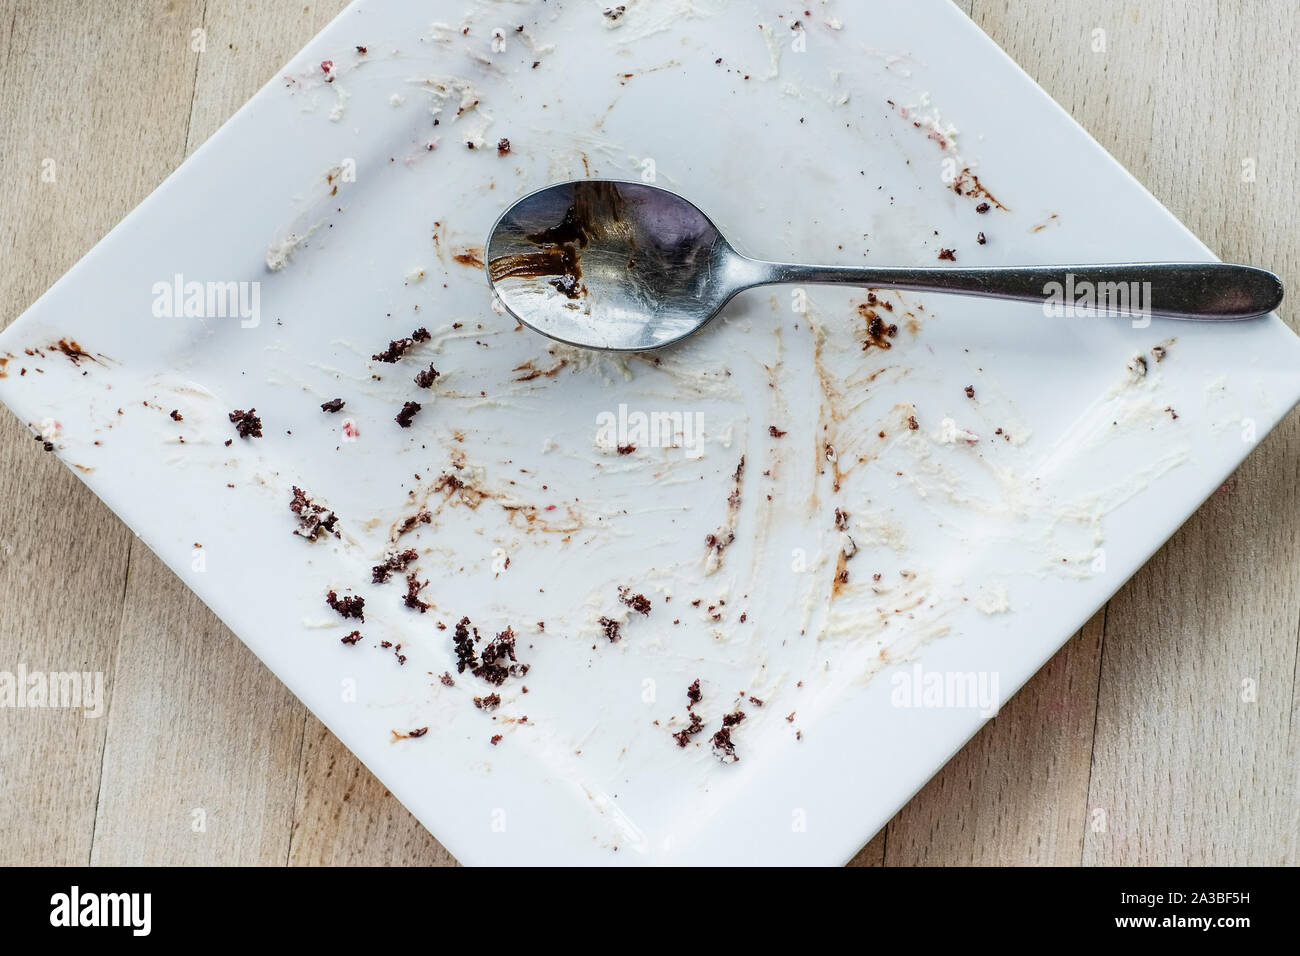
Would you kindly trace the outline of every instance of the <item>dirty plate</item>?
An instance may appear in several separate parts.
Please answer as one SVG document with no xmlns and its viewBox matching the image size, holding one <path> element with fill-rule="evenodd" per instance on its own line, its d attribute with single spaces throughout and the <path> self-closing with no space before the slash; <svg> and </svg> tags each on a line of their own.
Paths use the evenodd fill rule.
<svg viewBox="0 0 1300 956">
<path fill-rule="evenodd" d="M 550 181 L 587 176 L 655 181 L 689 196 L 745 253 L 778 260 L 933 265 L 947 249 L 960 265 L 1212 258 L 1183 228 L 945 0 L 786 9 L 699 1 L 689 4 L 625 3 L 355 4 L 0 338 L 0 398 L 135 530 L 460 859 L 468 863 L 838 863 L 848 859 L 1194 510 L 1300 396 L 1300 344 L 1276 317 L 1231 327 L 1057 315 L 1034 305 L 812 288 L 748 292 L 683 347 L 647 356 L 605 356 L 566 349 L 518 326 L 491 303 L 480 258 L 487 229 L 510 200 Z"/>
</svg>

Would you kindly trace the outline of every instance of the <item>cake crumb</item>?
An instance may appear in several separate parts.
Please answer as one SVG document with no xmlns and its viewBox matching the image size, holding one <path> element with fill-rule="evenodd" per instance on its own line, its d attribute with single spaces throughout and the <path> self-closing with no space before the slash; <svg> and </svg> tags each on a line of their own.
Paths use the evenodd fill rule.
<svg viewBox="0 0 1300 956">
<path fill-rule="evenodd" d="M 404 572 L 407 566 L 418 558 L 418 553 L 413 549 L 408 549 L 402 552 L 388 555 L 384 562 L 372 568 L 372 584 L 381 584 L 388 581 L 393 572 Z"/>
<path fill-rule="evenodd" d="M 704 724 L 699 715 L 692 712 L 690 722 L 687 727 L 671 735 L 680 748 L 685 748 L 689 744 L 691 737 L 698 733 L 704 729 Z"/>
<path fill-rule="evenodd" d="M 602 629 L 603 633 L 611 643 L 617 642 L 620 636 L 621 626 L 620 622 L 607 616 L 604 616 L 599 619 L 598 623 Z"/>
<path fill-rule="evenodd" d="M 414 378 L 414 383 L 421 388 L 430 388 L 440 375 L 432 363 L 427 369 L 419 371 Z"/>
<path fill-rule="evenodd" d="M 420 411 L 422 406 L 418 403 L 412 401 L 408 401 L 403 404 L 401 409 L 394 420 L 403 428 L 409 428 L 416 414 Z"/>
<path fill-rule="evenodd" d="M 298 517 L 299 527 L 293 530 L 294 534 L 314 541 L 318 539 L 322 533 L 341 537 L 335 526 L 338 519 L 335 513 L 313 502 L 300 487 L 293 486 L 290 509 Z"/>
<path fill-rule="evenodd" d="M 650 612 L 652 605 L 649 599 L 643 594 L 631 594 L 629 587 L 619 587 L 620 602 L 647 617 Z"/>
<path fill-rule="evenodd" d="M 425 613 L 432 605 L 420 599 L 420 591 L 427 586 L 428 581 L 420 583 L 416 573 L 412 572 L 406 575 L 407 585 L 407 592 L 404 599 L 405 607 Z"/>
<path fill-rule="evenodd" d="M 251 408 L 246 411 L 238 409 L 231 412 L 228 417 L 235 426 L 240 438 L 262 438 L 262 421 L 255 413 L 255 409 Z"/>
<path fill-rule="evenodd" d="M 364 610 L 365 598 L 358 596 L 346 596 L 340 599 L 334 590 L 330 590 L 326 597 L 326 603 L 344 618 L 355 618 L 364 622 Z"/>
<path fill-rule="evenodd" d="M 372 360 L 390 364 L 398 362 L 405 353 L 416 343 L 429 341 L 431 336 L 425 328 L 418 328 L 408 337 L 391 341 L 385 350 L 372 356 Z"/>
</svg>

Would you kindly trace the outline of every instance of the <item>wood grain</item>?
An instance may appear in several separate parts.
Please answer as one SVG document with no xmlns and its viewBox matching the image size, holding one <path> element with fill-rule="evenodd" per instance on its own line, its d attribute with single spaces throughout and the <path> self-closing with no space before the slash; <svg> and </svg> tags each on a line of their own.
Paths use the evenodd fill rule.
<svg viewBox="0 0 1300 956">
<path fill-rule="evenodd" d="M 1147 566 L 1108 604 L 1083 860 L 1090 864 L 1296 863 L 1296 666 L 1300 593 L 1300 421 L 1293 413 Z M 1300 35 L 1294 4 L 1283 0 L 1241 6 L 1205 1 L 1140 5 L 1118 2 L 1054 5 L 1049 25 L 1033 14 L 1034 4 L 976 2 L 976 20 L 1174 213 L 1225 259 L 1260 262 L 1279 272 L 1292 290 L 1300 279 L 1300 191 L 1294 179 L 1300 124 L 1272 106 L 1279 91 L 1297 88 L 1294 51 Z M 1107 53 L 1092 53 L 1089 42 L 1096 28 L 1106 30 Z M 1254 160 L 1256 181 L 1242 181 L 1243 161 Z M 1244 701 L 1242 681 L 1254 681 L 1257 700 Z M 1284 305 L 1282 314 L 1295 327 L 1294 308 Z"/>
<path fill-rule="evenodd" d="M 319 721 L 309 715 L 301 764 L 290 864 L 301 865 L 457 865 L 455 860 L 345 747 Z"/>
<path fill-rule="evenodd" d="M 304 723 L 303 708 L 283 686 L 157 558 L 138 544 L 133 551 L 122 621 L 91 862 L 104 865 L 283 864 L 288 858 Z"/>
<path fill-rule="evenodd" d="M 1089 782 L 1089 755 L 1092 744 L 1105 614 L 1099 612 L 896 817 L 887 828 L 885 865 L 1076 865 L 1081 861 Z"/>
<path fill-rule="evenodd" d="M 154 188 L 182 159 L 191 79 L 176 67 L 177 53 L 167 34 L 198 15 L 199 3 L 175 4 L 163 15 L 134 4 L 83 4 L 68 0 L 8 5 L 0 19 L 4 54 L 0 72 L 0 232 L 0 313 L 6 326 Z M 0 670 L 102 672 L 110 709 L 131 533 L 62 464 L 37 452 L 30 434 L 7 412 L 0 424 Z M 0 717 L 0 863 L 83 864 L 90 862 L 108 719 L 84 719 L 78 710 L 3 710 Z M 121 67 L 104 65 L 106 50 Z M 42 180 L 43 169 L 53 170 L 53 182 Z"/>
<path fill-rule="evenodd" d="M 1300 420 L 1293 414 L 1149 564 L 853 859 L 855 865 L 1295 863 L 1300 859 Z M 0 435 L 0 669 L 102 670 L 109 697 L 107 717 L 89 721 L 73 710 L 0 712 L 0 863 L 455 864 L 451 857 L 189 591 L 57 462 L 36 452 L 27 430 L 5 415 Z M 0 322 L 9 323 L 205 139 L 343 7 L 343 2 L 248 4 L 230 0 L 171 0 L 151 5 L 20 0 L 0 13 L 0 309 Z M 1159 198 L 1224 258 L 1261 262 L 1300 288 L 1300 188 L 1293 175 L 1300 124 L 1276 104 L 1278 92 L 1300 88 L 1293 52 L 1300 44 L 1293 0 L 1155 2 L 964 0 L 958 4 Z M 40 180 L 46 158 L 55 160 L 55 183 Z M 203 52 L 191 49 L 195 29 L 205 30 Z M 1256 179 L 1242 181 L 1243 161 L 1253 160 Z M 1107 49 L 1093 49 L 1100 28 Z"/>
</svg>

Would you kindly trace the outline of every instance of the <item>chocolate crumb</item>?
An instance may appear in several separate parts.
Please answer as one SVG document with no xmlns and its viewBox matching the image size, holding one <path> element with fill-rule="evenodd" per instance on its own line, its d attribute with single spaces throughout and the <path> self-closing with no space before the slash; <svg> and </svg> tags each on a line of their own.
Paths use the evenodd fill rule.
<svg viewBox="0 0 1300 956">
<path fill-rule="evenodd" d="M 687 688 L 688 709 L 692 708 L 694 705 L 702 700 L 702 693 L 700 685 L 700 681 L 698 678 Z"/>
<path fill-rule="evenodd" d="M 577 278 L 570 274 L 565 274 L 558 277 L 548 280 L 549 284 L 570 299 L 576 299 L 579 295 L 579 287 Z"/>
<path fill-rule="evenodd" d="M 967 385 L 964 389 L 965 393 L 967 397 L 973 399 L 975 394 L 973 386 Z"/>
<path fill-rule="evenodd" d="M 382 584 L 389 580 L 392 573 L 404 571 L 409 564 L 418 558 L 418 552 L 412 548 L 402 552 L 388 555 L 384 562 L 372 568 L 372 584 Z"/>
<path fill-rule="evenodd" d="M 981 202 L 975 207 L 975 211 L 980 214 L 985 214 L 989 212 L 991 208 L 990 204 L 987 202 Z"/>
<path fill-rule="evenodd" d="M 174 409 L 169 413 L 171 418 L 175 421 L 179 422 L 184 420 L 179 410 Z"/>
<path fill-rule="evenodd" d="M 652 606 L 650 600 L 642 594 L 630 594 L 630 588 L 624 587 L 619 588 L 620 596 L 620 601 L 634 610 L 644 615 L 648 616 Z"/>
<path fill-rule="evenodd" d="M 490 743 L 495 746 L 503 739 L 503 735 L 499 734 L 495 734 L 490 739 Z"/>
<path fill-rule="evenodd" d="M 987 238 L 984 232 L 980 231 L 977 235 L 977 239 L 976 240 L 979 245 L 983 245 L 987 244 Z"/>
<path fill-rule="evenodd" d="M 463 673 L 468 669 L 472 672 L 479 666 L 474 646 L 474 641 L 470 634 L 471 623 L 468 617 L 464 617 L 456 625 L 453 635 L 454 648 L 457 655 L 457 667 L 458 673 Z M 474 628 L 474 635 L 477 636 L 477 630 Z"/>
<path fill-rule="evenodd" d="M 633 444 L 619 445 L 616 450 L 619 455 L 629 455 L 636 451 L 636 445 Z"/>
<path fill-rule="evenodd" d="M 444 672 L 439 678 L 440 683 L 445 686 L 450 687 L 455 686 L 455 683 L 449 672 Z"/>
<path fill-rule="evenodd" d="M 354 631 L 340 639 L 342 644 L 349 645 L 356 645 L 362 638 L 360 631 Z"/>
<path fill-rule="evenodd" d="M 423 614 L 432 606 L 419 598 L 420 592 L 429 582 L 420 583 L 416 574 L 412 572 L 407 575 L 407 593 L 404 599 L 404 603 L 407 608 L 418 610 Z"/>
<path fill-rule="evenodd" d="M 475 707 L 489 712 L 498 708 L 501 702 L 500 695 L 493 693 L 483 697 L 475 697 L 473 700 Z"/>
<path fill-rule="evenodd" d="M 359 596 L 347 596 L 340 599 L 334 590 L 330 590 L 326 597 L 326 603 L 344 618 L 355 618 L 364 622 L 363 614 L 365 599 Z"/>
<path fill-rule="evenodd" d="M 421 410 L 421 404 L 407 400 L 404 404 L 394 420 L 403 428 L 409 428 L 415 415 Z"/>
<path fill-rule="evenodd" d="M 955 249 L 940 249 L 938 255 L 938 259 L 948 261 L 956 261 Z"/>
<path fill-rule="evenodd" d="M 504 156 L 510 153 L 511 147 L 509 139 L 502 137 L 497 144 L 497 151 L 499 156 Z"/>
<path fill-rule="evenodd" d="M 786 430 L 782 430 L 773 425 L 774 426 L 769 426 L 769 435 L 774 438 L 780 438 L 787 434 Z"/>
<path fill-rule="evenodd" d="M 868 302 L 857 307 L 859 314 L 867 320 L 866 336 L 863 342 L 863 351 L 875 347 L 886 350 L 892 348 L 892 343 L 888 340 L 897 336 L 898 328 L 896 324 L 886 324 L 873 306 L 883 304 L 889 309 L 890 303 L 882 303 L 875 297 L 874 293 L 869 293 Z"/>
<path fill-rule="evenodd" d="M 395 538 L 400 537 L 407 533 L 420 524 L 430 524 L 433 518 L 428 511 L 423 510 L 415 514 L 408 516 L 397 529 L 394 536 Z"/>
<path fill-rule="evenodd" d="M 679 747 L 684 748 L 689 744 L 691 737 L 698 733 L 704 729 L 704 724 L 698 714 L 692 713 L 689 725 L 681 731 L 672 734 L 673 739 L 676 741 Z"/>
<path fill-rule="evenodd" d="M 413 331 L 410 337 L 390 341 L 388 347 L 383 351 L 372 356 L 372 360 L 391 364 L 396 362 L 416 343 L 427 341 L 432 337 L 425 328 L 420 328 Z"/>
<path fill-rule="evenodd" d="M 422 370 L 416 374 L 414 381 L 417 386 L 421 388 L 428 388 L 432 386 L 440 374 L 431 363 L 427 370 Z"/>
<path fill-rule="evenodd" d="M 919 430 L 919 424 L 915 416 L 909 416 L 907 420 L 908 426 L 910 430 Z"/>
<path fill-rule="evenodd" d="M 516 636 L 511 628 L 507 627 L 482 649 L 480 666 L 472 668 L 472 674 L 496 686 L 502 685 L 507 678 L 512 676 L 519 677 L 525 676 L 530 669 L 530 665 L 517 663 L 515 650 Z"/>
<path fill-rule="evenodd" d="M 314 503 L 301 488 L 293 485 L 290 509 L 298 517 L 299 527 L 293 530 L 293 534 L 315 541 L 324 533 L 340 536 L 335 527 L 338 519 L 336 514 L 321 506 Z"/>
<path fill-rule="evenodd" d="M 335 413 L 341 410 L 345 404 L 344 400 L 340 398 L 336 398 L 323 403 L 320 407 L 322 411 L 330 413 Z"/>
<path fill-rule="evenodd" d="M 739 761 L 738 755 L 737 757 L 734 743 L 731 739 L 731 730 L 729 726 L 725 726 L 714 734 L 711 740 L 714 754 L 720 761 L 734 763 Z"/>
<path fill-rule="evenodd" d="M 236 427 L 238 433 L 241 438 L 262 438 L 262 423 L 260 418 L 255 415 L 255 409 L 250 409 L 246 411 L 237 409 L 228 414 L 229 419 Z"/>
<path fill-rule="evenodd" d="M 606 616 L 600 618 L 598 623 L 601 627 L 604 634 L 612 644 L 620 638 L 621 623 Z"/>
</svg>

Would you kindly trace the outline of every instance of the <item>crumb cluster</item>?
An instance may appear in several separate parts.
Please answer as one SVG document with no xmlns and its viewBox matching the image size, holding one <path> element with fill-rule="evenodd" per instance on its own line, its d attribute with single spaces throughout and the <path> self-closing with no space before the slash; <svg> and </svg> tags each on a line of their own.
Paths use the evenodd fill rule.
<svg viewBox="0 0 1300 956">
<path fill-rule="evenodd" d="M 340 536 L 336 526 L 338 519 L 335 513 L 313 502 L 300 487 L 293 486 L 290 510 L 297 516 L 299 525 L 293 532 L 294 534 L 315 541 L 322 535 L 332 534 L 336 537 Z"/>
<path fill-rule="evenodd" d="M 426 328 L 418 328 L 408 337 L 391 341 L 386 349 L 372 356 L 373 360 L 390 364 L 398 362 L 405 353 L 417 343 L 428 341 L 431 337 Z"/>
<path fill-rule="evenodd" d="M 330 590 L 326 597 L 326 603 L 344 618 L 356 618 L 364 623 L 364 613 L 365 598 L 358 596 L 347 596 L 340 598 L 334 590 Z"/>
<path fill-rule="evenodd" d="M 372 583 L 379 584 L 386 583 L 394 572 L 404 572 L 409 564 L 418 559 L 418 554 L 413 548 L 400 552 L 396 552 L 387 556 L 384 561 L 372 568 Z"/>
<path fill-rule="evenodd" d="M 229 419 L 235 426 L 240 438 L 262 438 L 262 421 L 255 413 L 255 409 L 246 410 L 237 409 L 229 413 Z"/>
</svg>

